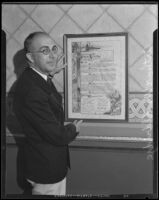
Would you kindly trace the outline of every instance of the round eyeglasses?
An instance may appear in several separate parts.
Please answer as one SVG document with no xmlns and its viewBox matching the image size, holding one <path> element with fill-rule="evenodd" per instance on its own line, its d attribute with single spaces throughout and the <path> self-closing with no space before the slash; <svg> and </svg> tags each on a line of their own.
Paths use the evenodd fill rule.
<svg viewBox="0 0 159 200">
<path fill-rule="evenodd" d="M 41 53 L 45 55 L 49 55 L 51 51 L 52 52 L 55 54 L 59 53 L 58 52 L 58 48 L 55 44 L 52 48 L 51 50 L 49 47 L 41 47 L 41 50 L 37 51 L 28 52 L 31 53 Z"/>
</svg>

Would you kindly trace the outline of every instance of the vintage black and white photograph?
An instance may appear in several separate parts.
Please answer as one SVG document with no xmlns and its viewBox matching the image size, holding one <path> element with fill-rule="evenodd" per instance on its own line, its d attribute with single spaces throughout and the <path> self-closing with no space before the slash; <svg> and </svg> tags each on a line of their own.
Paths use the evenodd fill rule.
<svg viewBox="0 0 159 200">
<path fill-rule="evenodd" d="M 71 2 L 1 2 L 1 21 L 1 128 L 1 199 L 9 199 L 57 198 L 76 198 L 135 199 L 158 199 L 158 194 L 157 184 L 158 180 L 158 101 L 158 1 L 142 1 L 134 2 L 130 1 L 116 2 L 111 1 L 99 2 Z"/>
</svg>

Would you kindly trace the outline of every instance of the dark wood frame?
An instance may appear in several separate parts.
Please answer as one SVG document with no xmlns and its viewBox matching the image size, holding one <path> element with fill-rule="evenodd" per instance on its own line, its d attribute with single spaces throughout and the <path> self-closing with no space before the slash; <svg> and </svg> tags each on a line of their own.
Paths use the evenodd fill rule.
<svg viewBox="0 0 159 200">
<path fill-rule="evenodd" d="M 128 33 L 126 32 L 118 32 L 114 33 L 110 33 L 86 34 L 65 34 L 63 38 L 64 53 L 66 57 L 66 63 L 68 60 L 68 54 L 67 50 L 68 44 L 68 40 L 72 38 L 79 38 L 102 37 L 114 37 L 123 36 L 125 39 L 125 112 L 124 116 L 125 115 L 124 119 L 104 119 L 80 118 L 73 118 L 69 117 L 68 108 L 68 89 L 69 91 L 68 84 L 68 68 L 71 67 L 67 65 L 67 66 L 64 72 L 64 84 L 65 82 L 64 91 L 64 103 L 65 117 L 65 121 L 72 121 L 76 119 L 82 119 L 87 122 L 126 122 L 128 121 Z"/>
</svg>

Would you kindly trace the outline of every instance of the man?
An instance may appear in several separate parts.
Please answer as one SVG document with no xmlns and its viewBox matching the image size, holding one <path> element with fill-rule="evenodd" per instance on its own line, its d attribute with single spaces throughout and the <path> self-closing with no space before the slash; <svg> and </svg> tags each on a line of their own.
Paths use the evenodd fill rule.
<svg viewBox="0 0 159 200">
<path fill-rule="evenodd" d="M 49 36 L 49 35 L 43 32 L 34 32 L 27 37 L 24 43 L 24 47 L 26 51 L 26 56 L 28 60 L 29 67 L 25 69 L 22 75 L 17 81 L 14 100 L 14 110 L 17 117 L 22 126 L 25 136 L 24 150 L 25 166 L 25 178 L 33 185 L 32 194 L 51 195 L 65 195 L 66 185 L 66 178 L 68 167 L 70 166 L 68 144 L 75 139 L 79 131 L 79 127 L 82 121 L 75 121 L 64 126 L 64 115 L 62 105 L 62 97 L 57 91 L 51 79 L 54 75 L 62 70 L 66 66 L 61 64 L 63 57 L 59 56 L 57 47 Z"/>
</svg>

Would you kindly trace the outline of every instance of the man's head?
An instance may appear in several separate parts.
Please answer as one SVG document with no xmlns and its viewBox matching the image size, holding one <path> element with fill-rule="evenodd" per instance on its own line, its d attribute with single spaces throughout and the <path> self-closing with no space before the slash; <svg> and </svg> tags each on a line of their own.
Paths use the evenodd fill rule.
<svg viewBox="0 0 159 200">
<path fill-rule="evenodd" d="M 47 33 L 43 32 L 36 32 L 32 33 L 25 39 L 24 44 L 24 48 L 26 52 L 26 56 L 29 61 L 30 65 L 35 68 L 39 71 L 47 75 L 48 74 L 52 73 L 51 72 L 56 66 L 58 56 L 57 53 L 57 47 L 51 38 Z"/>
</svg>

